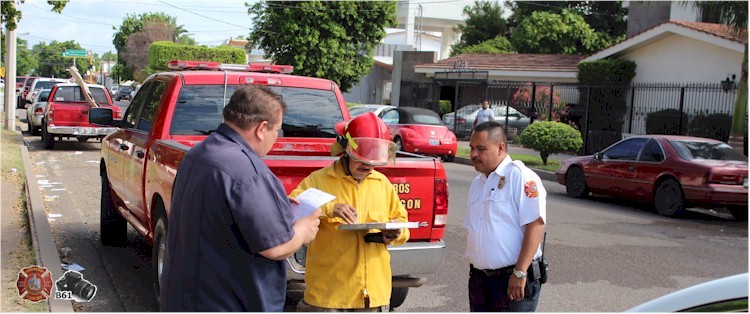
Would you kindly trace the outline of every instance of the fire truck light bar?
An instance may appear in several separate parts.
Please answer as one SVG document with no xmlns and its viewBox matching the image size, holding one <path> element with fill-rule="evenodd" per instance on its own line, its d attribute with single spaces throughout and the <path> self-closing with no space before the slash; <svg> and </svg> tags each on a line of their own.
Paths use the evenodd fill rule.
<svg viewBox="0 0 750 314">
<path fill-rule="evenodd" d="M 263 72 L 266 73 L 291 74 L 293 71 L 293 67 L 289 65 L 273 65 L 250 63 L 246 65 L 242 64 L 227 64 L 218 62 L 202 61 L 171 60 L 168 64 L 168 68 L 172 70 L 214 70 L 237 71 Z"/>
</svg>

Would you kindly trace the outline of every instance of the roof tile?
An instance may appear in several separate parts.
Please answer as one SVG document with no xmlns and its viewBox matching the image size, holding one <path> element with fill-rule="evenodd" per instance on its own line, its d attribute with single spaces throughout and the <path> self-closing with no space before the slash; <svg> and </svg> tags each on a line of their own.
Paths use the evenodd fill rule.
<svg viewBox="0 0 750 314">
<path fill-rule="evenodd" d="M 415 66 L 423 68 L 434 68 L 447 69 L 452 68 L 457 60 L 464 60 L 467 64 L 468 69 L 477 70 L 521 71 L 565 72 L 578 72 L 578 63 L 586 56 L 578 55 L 546 54 L 491 54 L 463 54 L 438 61 L 434 63 L 422 64 Z"/>
</svg>

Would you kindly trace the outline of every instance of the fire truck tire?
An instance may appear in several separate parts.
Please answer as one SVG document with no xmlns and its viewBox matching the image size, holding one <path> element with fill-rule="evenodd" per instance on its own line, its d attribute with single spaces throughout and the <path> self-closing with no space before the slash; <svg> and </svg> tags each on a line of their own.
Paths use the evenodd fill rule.
<svg viewBox="0 0 750 314">
<path fill-rule="evenodd" d="M 396 308 L 400 306 L 404 303 L 408 293 L 408 287 L 400 287 L 398 288 L 392 288 L 392 291 L 390 303 L 390 308 L 391 310 Z"/>
<path fill-rule="evenodd" d="M 112 246 L 121 247 L 125 245 L 127 241 L 127 222 L 120 214 L 115 207 L 113 200 L 112 202 L 111 192 L 106 172 L 103 171 L 101 178 L 101 199 L 100 222 L 100 235 L 102 244 L 106 246 Z"/>
<path fill-rule="evenodd" d="M 160 302 L 160 293 L 161 281 L 163 273 L 164 258 L 166 253 L 167 233 L 168 223 L 165 215 L 165 211 L 161 205 L 158 205 L 155 212 L 161 214 L 157 221 L 154 228 L 154 239 L 152 249 L 152 261 L 153 269 L 154 287 L 157 298 L 157 302 Z"/>
<path fill-rule="evenodd" d="M 55 145 L 55 140 L 53 135 L 48 133 L 47 130 L 47 126 L 46 121 L 43 121 L 42 124 L 41 140 L 44 149 L 53 149 Z"/>
</svg>

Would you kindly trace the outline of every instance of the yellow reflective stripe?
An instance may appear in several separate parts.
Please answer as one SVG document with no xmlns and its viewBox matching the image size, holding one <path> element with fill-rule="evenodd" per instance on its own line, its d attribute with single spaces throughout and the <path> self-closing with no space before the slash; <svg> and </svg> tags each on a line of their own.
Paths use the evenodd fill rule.
<svg viewBox="0 0 750 314">
<path fill-rule="evenodd" d="M 349 145 L 353 148 L 351 149 L 355 151 L 358 149 L 358 145 L 357 145 L 356 141 L 353 140 L 350 134 L 350 133 L 347 132 L 346 137 L 348 140 Z"/>
</svg>

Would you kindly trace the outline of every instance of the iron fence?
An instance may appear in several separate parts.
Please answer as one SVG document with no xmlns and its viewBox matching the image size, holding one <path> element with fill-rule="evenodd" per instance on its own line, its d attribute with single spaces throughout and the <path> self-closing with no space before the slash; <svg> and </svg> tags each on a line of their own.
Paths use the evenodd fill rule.
<svg viewBox="0 0 750 314">
<path fill-rule="evenodd" d="M 585 147 L 579 152 L 589 154 L 601 150 L 628 135 L 653 134 L 670 134 L 706 137 L 727 141 L 730 131 L 733 110 L 737 95 L 736 86 L 723 86 L 719 83 L 635 83 L 625 86 L 594 86 L 570 83 L 490 81 L 485 84 L 458 85 L 456 93 L 449 99 L 457 110 L 443 116 L 443 122 L 460 137 L 468 137 L 473 126 L 473 121 L 482 99 L 487 99 L 495 111 L 496 121 L 505 124 L 510 138 L 522 132 L 525 127 L 537 120 L 558 121 L 570 124 L 581 132 Z M 402 105 L 429 108 L 439 112 L 438 99 L 442 99 L 440 85 L 436 83 L 432 88 L 420 85 L 421 92 L 414 93 L 414 99 L 402 99 Z"/>
</svg>

